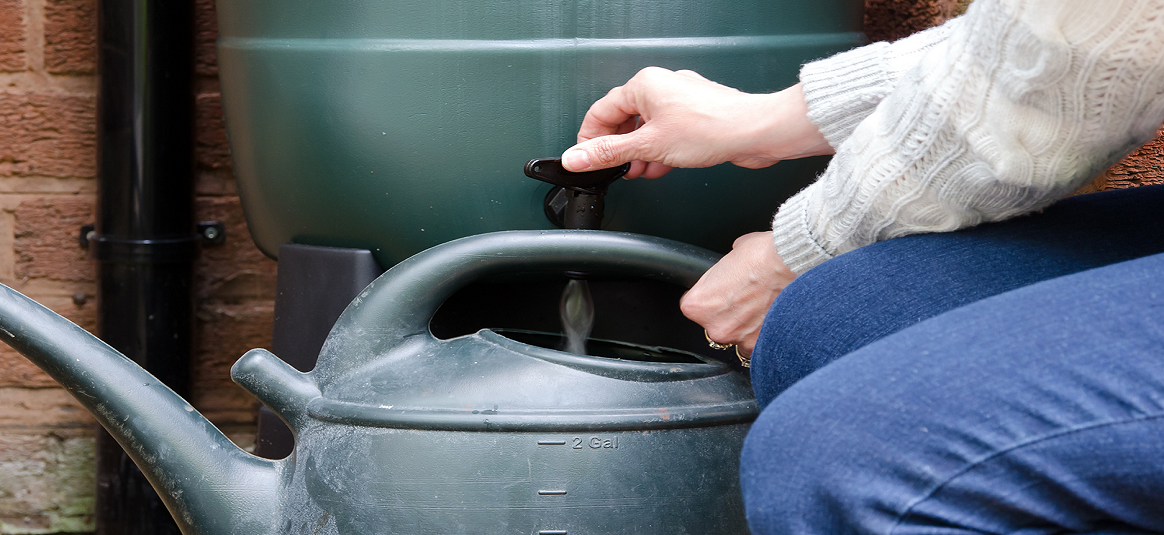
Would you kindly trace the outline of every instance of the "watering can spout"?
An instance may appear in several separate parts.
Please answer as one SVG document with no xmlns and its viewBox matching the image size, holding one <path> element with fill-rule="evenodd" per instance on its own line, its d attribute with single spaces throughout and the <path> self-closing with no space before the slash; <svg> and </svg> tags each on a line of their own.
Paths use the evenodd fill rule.
<svg viewBox="0 0 1164 535">
<path fill-rule="evenodd" d="M 79 327 L 7 286 L 0 285 L 0 339 L 19 351 L 61 384 L 97 418 L 147 476 L 184 533 L 260 534 L 276 532 L 277 493 L 282 463 L 258 458 L 238 448 L 192 406 L 135 363 Z"/>
</svg>

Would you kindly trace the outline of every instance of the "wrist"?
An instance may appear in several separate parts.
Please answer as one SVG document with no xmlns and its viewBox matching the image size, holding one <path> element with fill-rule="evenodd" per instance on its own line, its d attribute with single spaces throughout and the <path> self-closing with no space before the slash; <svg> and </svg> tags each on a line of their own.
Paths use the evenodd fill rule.
<svg viewBox="0 0 1164 535">
<path fill-rule="evenodd" d="M 759 143 L 755 150 L 768 160 L 775 161 L 821 155 L 829 155 L 835 152 L 816 125 L 808 119 L 808 109 L 801 85 L 797 84 L 776 93 L 752 95 L 761 101 L 758 117 L 754 118 L 757 130 L 751 134 Z"/>
</svg>

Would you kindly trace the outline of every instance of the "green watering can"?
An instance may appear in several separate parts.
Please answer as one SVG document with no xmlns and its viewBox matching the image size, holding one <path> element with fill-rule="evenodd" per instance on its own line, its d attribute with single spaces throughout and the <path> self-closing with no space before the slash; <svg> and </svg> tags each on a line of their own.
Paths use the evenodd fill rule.
<svg viewBox="0 0 1164 535">
<path fill-rule="evenodd" d="M 704 249 L 664 239 L 610 231 L 500 231 L 460 239 L 426 250 L 397 265 L 366 288 L 343 313 L 325 342 L 316 370 L 302 374 L 264 349 L 251 350 L 234 365 L 231 377 L 279 415 L 296 434 L 295 452 L 285 460 L 269 461 L 240 450 L 187 402 L 137 365 L 80 328 L 8 287 L 0 289 L 0 336 L 66 387 L 124 447 L 155 487 L 185 534 L 482 534 L 747 533 L 737 479 L 739 450 L 749 425 L 759 412 L 746 379 L 725 365 L 686 353 L 613 342 L 591 344 L 610 357 L 577 355 L 527 344 L 489 330 L 448 340 L 434 338 L 428 320 L 447 297 L 479 277 L 530 270 L 591 272 L 642 276 L 690 286 L 717 258 Z"/>
</svg>

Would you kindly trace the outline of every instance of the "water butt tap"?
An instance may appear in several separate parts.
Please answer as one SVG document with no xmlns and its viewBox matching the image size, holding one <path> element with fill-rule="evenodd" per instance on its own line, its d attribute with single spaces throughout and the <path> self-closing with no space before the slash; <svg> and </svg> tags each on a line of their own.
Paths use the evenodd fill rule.
<svg viewBox="0 0 1164 535">
<path fill-rule="evenodd" d="M 603 198 L 609 185 L 625 175 L 630 169 L 629 163 L 618 167 L 586 172 L 570 172 L 564 168 L 560 158 L 531 159 L 525 166 L 524 171 L 527 176 L 552 184 L 557 187 L 550 190 L 545 198 L 544 207 L 547 218 L 559 228 L 573 229 L 599 230 L 603 218 L 604 202 Z"/>
<path fill-rule="evenodd" d="M 609 185 L 625 175 L 630 169 L 630 163 L 618 167 L 586 172 L 570 172 L 564 168 L 560 158 L 531 159 L 523 169 L 527 176 L 555 185 L 545 196 L 544 208 L 547 218 L 557 226 L 568 229 L 600 230 L 604 212 L 604 196 Z M 593 326 L 595 312 L 593 302 L 587 281 L 589 274 L 583 271 L 570 270 L 564 273 L 570 280 L 564 288 L 559 307 L 563 328 L 563 345 L 560 349 L 571 353 L 585 355 L 587 342 Z"/>
</svg>

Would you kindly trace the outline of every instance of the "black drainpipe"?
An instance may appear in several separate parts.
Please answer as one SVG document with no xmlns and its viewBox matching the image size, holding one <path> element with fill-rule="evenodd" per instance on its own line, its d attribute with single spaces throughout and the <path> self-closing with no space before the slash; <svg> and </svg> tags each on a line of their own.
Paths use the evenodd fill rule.
<svg viewBox="0 0 1164 535">
<path fill-rule="evenodd" d="M 83 234 L 98 265 L 98 330 L 103 340 L 145 368 L 180 395 L 189 396 L 193 304 L 191 292 L 192 268 L 199 251 L 193 204 L 193 2 L 168 0 L 100 0 L 98 6 L 98 66 L 97 137 L 98 179 L 95 230 Z M 147 480 L 103 429 L 98 436 L 96 521 L 98 534 L 138 535 L 179 534 L 178 529 Z"/>
</svg>

